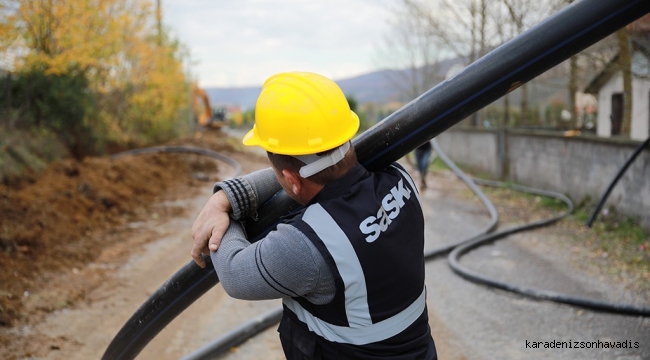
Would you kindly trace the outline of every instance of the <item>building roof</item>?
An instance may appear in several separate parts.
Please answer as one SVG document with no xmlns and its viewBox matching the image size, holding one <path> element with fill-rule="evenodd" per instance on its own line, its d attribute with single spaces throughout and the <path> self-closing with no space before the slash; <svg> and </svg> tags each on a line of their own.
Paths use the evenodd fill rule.
<svg viewBox="0 0 650 360">
<path fill-rule="evenodd" d="M 617 54 L 605 67 L 602 71 L 591 80 L 583 92 L 587 93 L 597 95 L 599 91 L 616 73 L 620 71 L 620 67 L 618 65 L 620 54 Z M 650 39 L 644 38 L 639 38 L 631 40 L 632 48 L 632 59 L 636 53 L 642 54 L 641 58 L 645 58 L 645 60 L 650 60 Z M 648 76 L 647 72 L 644 76 Z M 647 64 L 646 66 L 646 73 L 647 71 Z"/>
</svg>

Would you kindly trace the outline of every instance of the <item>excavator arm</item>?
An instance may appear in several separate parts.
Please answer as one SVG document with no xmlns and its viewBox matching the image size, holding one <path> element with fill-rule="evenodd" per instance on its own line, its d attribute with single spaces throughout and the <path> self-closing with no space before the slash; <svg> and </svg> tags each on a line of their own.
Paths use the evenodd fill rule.
<svg viewBox="0 0 650 360">
<path fill-rule="evenodd" d="M 193 84 L 192 89 L 192 102 L 194 117 L 197 124 L 202 127 L 211 128 L 222 128 L 225 124 L 225 111 L 222 109 L 213 109 L 210 103 L 209 99 L 205 90 Z"/>
</svg>

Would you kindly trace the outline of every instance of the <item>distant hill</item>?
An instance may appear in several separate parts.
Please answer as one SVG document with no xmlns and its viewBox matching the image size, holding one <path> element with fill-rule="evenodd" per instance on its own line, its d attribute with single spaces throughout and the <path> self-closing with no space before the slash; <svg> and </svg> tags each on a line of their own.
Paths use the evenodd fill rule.
<svg viewBox="0 0 650 360">
<path fill-rule="evenodd" d="M 399 86 L 397 86 L 397 82 L 405 78 L 409 70 L 395 70 L 387 69 L 372 72 L 349 78 L 335 80 L 346 95 L 353 95 L 360 104 L 371 102 L 379 104 L 395 101 L 409 101 L 401 96 Z M 237 87 L 233 88 L 211 87 L 205 89 L 212 104 L 219 105 L 238 105 L 245 109 L 250 109 L 254 107 L 262 86 L 253 86 L 251 87 Z M 460 62 L 460 60 L 453 59 L 443 61 L 439 64 L 438 69 L 440 79 L 442 79 L 451 66 Z"/>
<path fill-rule="evenodd" d="M 384 104 L 395 101 L 406 102 L 411 100 L 404 97 L 400 92 L 398 81 L 407 77 L 409 70 L 397 70 L 385 69 L 345 79 L 335 80 L 346 95 L 353 95 L 360 104 L 371 102 L 378 104 Z M 529 104 L 542 106 L 551 102 L 567 98 L 567 86 L 568 78 L 565 72 L 560 66 L 541 76 L 529 86 Z M 212 104 L 217 105 L 237 105 L 244 109 L 253 109 L 262 86 L 247 87 L 229 88 L 213 87 L 205 89 Z M 460 59 L 449 59 L 438 64 L 437 75 L 438 81 L 442 81 L 447 73 L 453 67 L 464 62 Z M 511 105 L 517 106 L 520 100 L 520 94 L 518 90 L 511 93 Z"/>
<path fill-rule="evenodd" d="M 342 80 L 335 80 L 346 95 L 353 95 L 359 103 L 373 102 L 380 103 L 392 101 L 398 98 L 398 92 L 392 84 L 390 75 L 399 72 L 396 70 L 382 70 Z M 261 86 L 254 86 L 252 87 L 228 88 L 213 87 L 205 89 L 212 104 L 219 105 L 238 105 L 245 109 L 250 109 L 254 107 L 258 96 L 261 90 Z"/>
<path fill-rule="evenodd" d="M 261 90 L 261 86 L 255 87 L 225 88 L 216 87 L 204 88 L 209 98 L 210 102 L 213 106 L 222 106 L 226 105 L 230 106 L 234 105 L 239 106 L 243 109 L 250 109 L 254 108 L 258 96 Z"/>
</svg>

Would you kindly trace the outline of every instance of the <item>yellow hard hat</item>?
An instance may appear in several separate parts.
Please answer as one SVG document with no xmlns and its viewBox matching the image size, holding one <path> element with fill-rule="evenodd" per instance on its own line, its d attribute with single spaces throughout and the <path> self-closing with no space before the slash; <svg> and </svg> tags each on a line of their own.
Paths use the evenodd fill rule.
<svg viewBox="0 0 650 360">
<path fill-rule="evenodd" d="M 359 127 L 359 118 L 350 108 L 343 92 L 335 82 L 321 75 L 305 72 L 288 72 L 272 76 L 264 83 L 255 108 L 255 126 L 243 137 L 243 143 L 248 146 L 259 146 L 272 153 L 287 155 L 299 155 L 314 154 L 335 148 L 345 143 L 355 135 Z"/>
</svg>

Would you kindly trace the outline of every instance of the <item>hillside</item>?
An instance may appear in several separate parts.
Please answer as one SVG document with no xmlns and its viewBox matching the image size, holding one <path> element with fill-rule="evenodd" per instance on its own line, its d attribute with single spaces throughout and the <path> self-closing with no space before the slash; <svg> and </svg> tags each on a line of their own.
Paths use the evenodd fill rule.
<svg viewBox="0 0 650 360">
<path fill-rule="evenodd" d="M 373 102 L 377 103 L 388 102 L 397 99 L 399 94 L 391 83 L 391 75 L 399 71 L 393 70 L 382 70 L 346 79 L 336 80 L 339 85 L 345 93 L 353 95 L 360 103 Z M 238 105 L 245 109 L 252 109 L 254 106 L 262 86 L 253 86 L 251 87 L 227 88 L 205 88 L 212 103 L 218 105 Z"/>
<path fill-rule="evenodd" d="M 335 80 L 346 94 L 354 96 L 360 104 L 371 102 L 378 104 L 382 104 L 395 101 L 406 102 L 411 101 L 400 93 L 399 82 L 408 77 L 409 70 L 384 69 L 348 78 Z M 569 80 L 564 67 L 560 65 L 532 81 L 529 87 L 529 104 L 543 106 L 554 101 L 568 101 L 567 85 Z M 206 88 L 211 103 L 218 105 L 240 106 L 244 109 L 253 109 L 262 85 L 258 86 L 228 88 L 224 87 L 216 87 Z M 442 81 L 449 70 L 456 64 L 463 63 L 458 59 L 450 59 L 439 64 L 437 77 Z M 510 102 L 514 106 L 520 102 L 521 92 L 517 90 L 511 93 Z"/>
<path fill-rule="evenodd" d="M 33 312 L 50 311 L 57 308 L 57 301 L 64 305 L 83 298 L 84 286 L 71 285 L 57 289 L 45 299 L 33 297 L 27 295 L 43 288 L 49 280 L 48 274 L 79 269 L 102 254 L 99 250 L 111 245 L 111 241 L 96 237 L 94 232 L 118 228 L 129 222 L 140 221 L 159 214 L 150 211 L 152 204 L 166 199 L 171 190 L 191 192 L 206 186 L 205 174 L 216 174 L 219 166 L 210 159 L 193 154 L 175 154 L 171 153 L 121 157 L 117 159 L 106 157 L 87 157 L 83 160 L 63 159 L 50 164 L 42 174 L 32 174 L 31 180 L 18 187 L 0 185 L 0 261 L 3 265 L 0 269 L 0 328 L 23 320 Z M 232 147 L 220 131 L 206 131 L 176 140 L 164 145 L 188 145 L 218 151 L 232 151 Z M 0 335 L 0 347 L 5 346 Z M 6 359 L 0 351 L 0 359 Z"/>
</svg>

